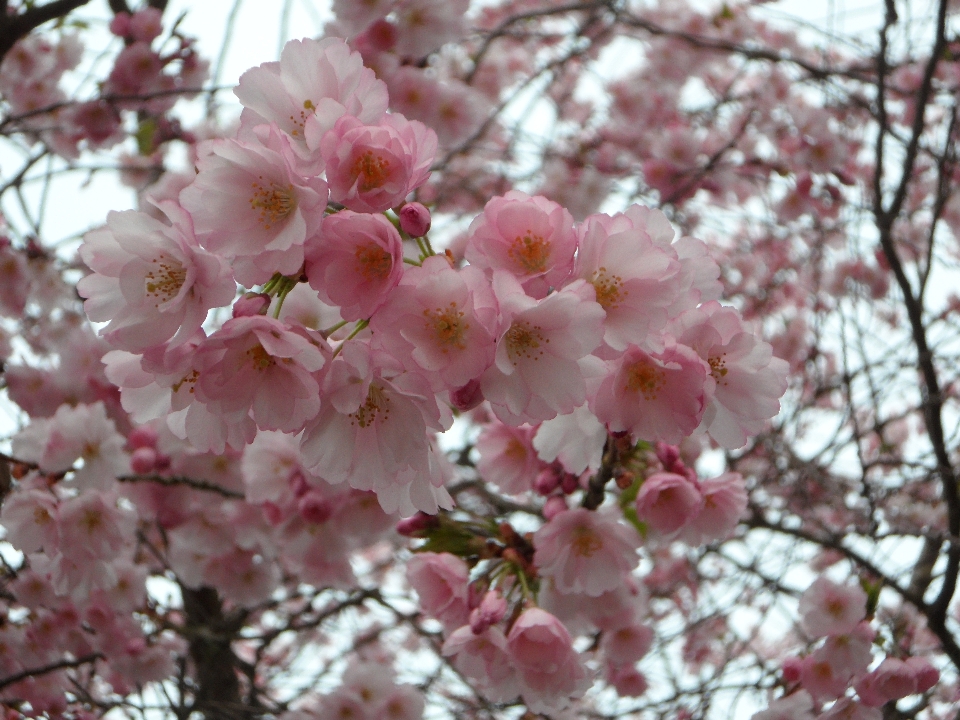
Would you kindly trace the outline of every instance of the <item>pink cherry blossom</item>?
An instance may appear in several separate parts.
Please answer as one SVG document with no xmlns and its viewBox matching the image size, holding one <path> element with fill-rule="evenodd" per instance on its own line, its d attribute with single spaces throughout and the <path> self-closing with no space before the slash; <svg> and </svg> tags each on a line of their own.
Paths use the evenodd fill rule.
<svg viewBox="0 0 960 720">
<path fill-rule="evenodd" d="M 874 707 L 879 707 L 892 700 L 896 700 L 917 693 L 917 677 L 912 667 L 902 660 L 892 657 L 886 657 L 878 667 L 859 681 L 856 685 L 857 694 L 864 704 Z"/>
<path fill-rule="evenodd" d="M 454 665 L 460 672 L 477 683 L 483 690 L 485 696 L 496 702 L 504 702 L 514 700 L 519 693 L 519 685 L 511 657 L 508 650 L 507 639 L 499 628 L 495 626 L 487 627 L 482 633 L 474 633 L 469 625 L 464 625 L 451 633 L 444 642 L 441 654 L 451 658 Z"/>
<path fill-rule="evenodd" d="M 365 125 L 354 117 L 346 116 L 338 120 L 334 128 L 323 137 L 319 147 L 326 164 L 326 172 L 330 185 L 331 199 L 357 212 L 380 212 L 402 204 L 408 194 L 426 181 L 437 149 L 436 133 L 417 121 L 409 121 L 400 114 L 383 115 L 377 125 Z"/>
<path fill-rule="evenodd" d="M 683 289 L 678 280 L 681 265 L 671 247 L 654 244 L 644 225 L 635 225 L 631 214 L 604 215 L 599 214 L 588 217 L 578 229 L 578 251 L 573 275 L 589 281 L 595 289 L 597 302 L 605 309 L 604 341 L 616 350 L 624 350 L 630 343 L 641 346 L 657 340 L 656 334 L 666 325 L 669 311 Z"/>
<path fill-rule="evenodd" d="M 629 346 L 619 359 L 609 362 L 608 371 L 590 405 L 592 412 L 612 431 L 629 431 L 634 438 L 676 444 L 695 430 L 701 421 L 705 406 L 704 384 L 707 376 L 707 365 L 687 347 L 670 343 L 661 353 L 651 354 L 633 345 Z"/>
<path fill-rule="evenodd" d="M 494 286 L 504 318 L 504 329 L 497 344 L 496 361 L 481 377 L 481 388 L 498 418 L 511 424 L 548 420 L 562 413 L 570 413 L 586 399 L 585 373 L 590 363 L 585 358 L 601 341 L 603 308 L 583 295 L 584 283 L 573 284 L 538 301 L 526 295 L 511 274 L 495 273 Z"/>
<path fill-rule="evenodd" d="M 317 177 L 302 177 L 293 167 L 292 159 L 285 156 L 278 129 L 272 128 L 263 143 L 216 140 L 202 145 L 197 163 L 198 173 L 194 182 L 180 193 L 180 203 L 191 213 L 200 243 L 208 250 L 230 261 L 238 281 L 248 287 L 264 283 L 276 272 L 286 275 L 299 274 L 304 258 L 304 242 L 318 231 L 327 205 L 328 193 L 326 183 Z"/>
<path fill-rule="evenodd" d="M 549 712 L 567 704 L 570 697 L 580 697 L 591 683 L 582 661 L 572 646 L 572 640 L 566 628 L 555 616 L 537 607 L 525 609 L 513 624 L 508 635 L 508 650 L 519 675 L 521 686 L 520 692 L 527 707 L 534 712 Z"/>
<path fill-rule="evenodd" d="M 829 635 L 841 635 L 849 633 L 866 616 L 866 594 L 857 584 L 840 585 L 822 576 L 815 580 L 800 598 L 799 607 L 801 628 L 810 636 L 814 638 Z"/>
<path fill-rule="evenodd" d="M 114 478 L 129 471 L 129 458 L 123 449 L 124 439 L 117 431 L 114 422 L 108 417 L 104 404 L 100 402 L 91 405 L 79 405 L 73 408 L 65 404 L 60 406 L 52 418 L 36 420 L 14 437 L 12 445 L 15 456 L 29 462 L 37 463 L 41 470 L 54 474 L 68 472 L 82 458 L 83 464 L 73 472 L 73 480 L 79 487 L 105 489 Z"/>
<path fill-rule="evenodd" d="M 748 503 L 748 498 L 742 477 L 737 473 L 727 473 L 712 479 L 699 481 L 699 489 L 703 499 L 703 503 L 697 516 L 684 527 L 681 538 L 692 546 L 696 546 L 725 539 L 732 533 L 737 524 L 744 516 Z"/>
<path fill-rule="evenodd" d="M 397 362 L 385 354 L 371 351 L 365 343 L 348 342 L 332 363 L 324 380 L 323 393 L 327 401 L 314 419 L 307 424 L 300 443 L 305 465 L 314 473 L 335 484 L 346 482 L 356 489 L 375 491 L 384 509 L 397 510 L 402 506 L 406 515 L 418 510 L 435 514 L 439 506 L 449 506 L 448 497 L 442 488 L 443 470 L 436 466 L 426 432 L 428 425 L 440 431 L 444 423 L 434 395 L 420 376 L 403 373 Z"/>
<path fill-rule="evenodd" d="M 352 35 L 359 34 L 375 21 L 387 16 L 397 0 L 367 0 L 363 2 L 356 2 L 352 0 L 334 0 L 332 9 L 338 20 L 347 30 Z"/>
<path fill-rule="evenodd" d="M 382 215 L 363 214 L 345 210 L 326 217 L 323 221 L 318 241 L 310 244 L 307 251 L 306 272 L 311 287 L 315 289 L 323 301 L 340 307 L 340 313 L 345 320 L 369 319 L 399 282 L 403 273 L 402 241 L 395 227 Z"/>
<path fill-rule="evenodd" d="M 671 473 L 657 473 L 645 479 L 636 498 L 636 508 L 639 519 L 645 522 L 651 530 L 662 536 L 671 536 L 697 517 L 703 505 L 703 498 L 698 488 L 686 477 Z"/>
<path fill-rule="evenodd" d="M 486 481 L 492 483 L 508 494 L 518 495 L 531 489 L 533 481 L 537 474 L 546 465 L 538 457 L 532 445 L 534 429 L 527 426 L 513 427 L 494 421 L 485 426 L 476 442 L 476 447 L 480 455 L 477 467 L 481 477 Z"/>
<path fill-rule="evenodd" d="M 467 585 L 469 581 L 469 570 L 463 561 L 448 553 L 423 552 L 415 554 L 407 564 L 407 579 L 416 591 L 425 612 L 441 621 L 449 629 L 466 625 L 469 614 Z"/>
<path fill-rule="evenodd" d="M 408 368 L 435 380 L 437 390 L 458 388 L 477 378 L 493 363 L 496 346 L 495 337 L 498 327 L 497 303 L 488 281 L 480 271 L 470 266 L 456 271 L 442 255 L 425 258 L 421 267 L 412 267 L 405 272 L 399 285 L 370 321 L 376 341 Z"/>
<path fill-rule="evenodd" d="M 607 630 L 603 633 L 601 644 L 604 656 L 609 663 L 618 666 L 630 665 L 640 660 L 651 648 L 654 638 L 654 632 L 649 626 L 638 624 L 630 624 Z"/>
<path fill-rule="evenodd" d="M 295 332 L 279 321 L 262 316 L 232 318 L 198 348 L 198 361 L 202 369 L 196 384 L 196 399 L 207 406 L 211 412 L 226 415 L 249 412 L 260 429 L 298 432 L 308 420 L 316 415 L 320 407 L 319 384 L 315 375 L 326 363 L 327 346 L 321 336 L 301 328 L 301 332 Z"/>
<path fill-rule="evenodd" d="M 746 331 L 736 310 L 711 302 L 681 315 L 671 328 L 679 342 L 693 349 L 709 366 L 713 388 L 703 418 L 703 425 L 709 435 L 723 447 L 736 448 L 743 446 L 749 436 L 757 434 L 780 409 L 779 399 L 786 389 L 787 362 L 772 356 L 772 347 Z"/>
<path fill-rule="evenodd" d="M 567 278 L 572 269 L 577 243 L 572 216 L 561 206 L 540 196 L 531 197 L 519 191 L 510 191 L 504 196 L 491 199 L 468 229 L 468 242 L 464 256 L 470 263 L 488 271 L 503 270 L 512 274 L 522 282 L 526 291 L 536 298 L 544 298 L 551 287 L 557 287 Z"/>
<path fill-rule="evenodd" d="M 533 444 L 540 458 L 547 462 L 559 461 L 567 472 L 578 476 L 588 469 L 595 471 L 600 467 L 607 434 L 606 429 L 584 404 L 572 412 L 541 423 L 533 440 Z"/>
<path fill-rule="evenodd" d="M 350 115 L 366 123 L 376 122 L 385 111 L 388 101 L 386 87 L 363 63 L 359 53 L 353 52 L 342 39 L 330 37 L 319 41 L 310 39 L 292 40 L 284 46 L 279 62 L 266 63 L 245 72 L 234 92 L 245 107 L 241 122 L 248 127 L 273 121 L 290 139 L 291 145 L 302 160 L 310 162 L 315 170 L 322 169 L 317 150 L 320 138 L 344 115 Z"/>
<path fill-rule="evenodd" d="M 101 332 L 115 347 L 138 351 L 170 341 L 175 344 L 186 341 L 203 323 L 209 309 L 231 303 L 235 293 L 235 285 L 226 264 L 203 250 L 196 241 L 190 216 L 171 202 L 160 206 L 172 224 L 165 224 L 143 213 L 131 211 L 109 213 L 106 228 L 87 233 L 79 250 L 80 255 L 93 272 L 78 283 L 78 291 L 86 300 L 84 307 L 90 319 L 108 323 Z"/>
<path fill-rule="evenodd" d="M 800 690 L 771 702 L 768 708 L 751 716 L 751 720 L 814 720 L 815 716 L 813 712 L 813 701 L 809 693 L 804 690 Z"/>
<path fill-rule="evenodd" d="M 15 547 L 25 553 L 32 553 L 43 549 L 53 555 L 59 542 L 57 501 L 53 493 L 33 488 L 11 493 L 0 507 L 0 522 L 6 531 L 6 539 Z"/>
<path fill-rule="evenodd" d="M 536 532 L 533 539 L 536 550 L 534 560 L 540 575 L 552 578 L 554 586 L 560 593 L 581 593 L 596 597 L 620 585 L 622 574 L 636 568 L 639 561 L 636 550 L 641 540 L 634 530 L 610 515 L 581 508 L 559 513 Z"/>
<path fill-rule="evenodd" d="M 850 669 L 836 662 L 836 658 L 822 646 L 801 660 L 800 667 L 800 680 L 804 688 L 814 697 L 821 701 L 835 699 L 843 695 L 851 683 L 852 673 Z"/>
<path fill-rule="evenodd" d="M 396 11 L 399 41 L 396 52 L 414 58 L 423 57 L 447 42 L 462 37 L 464 33 L 464 16 L 469 5 L 468 0 L 398 0 Z"/>
</svg>

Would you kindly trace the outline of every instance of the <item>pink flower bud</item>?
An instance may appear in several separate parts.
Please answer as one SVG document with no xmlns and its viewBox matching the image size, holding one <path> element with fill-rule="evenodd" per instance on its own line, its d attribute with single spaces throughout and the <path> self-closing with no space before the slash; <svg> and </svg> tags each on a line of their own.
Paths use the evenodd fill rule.
<svg viewBox="0 0 960 720">
<path fill-rule="evenodd" d="M 333 508 L 331 502 L 314 491 L 310 491 L 303 495 L 298 502 L 298 511 L 303 519 L 311 523 L 320 524 L 325 522 L 330 518 L 333 513 Z"/>
<path fill-rule="evenodd" d="M 563 493 L 568 495 L 580 488 L 578 476 L 569 473 L 565 473 L 561 481 L 560 486 Z"/>
<path fill-rule="evenodd" d="M 497 623 L 505 616 L 507 608 L 507 602 L 495 589 L 486 593 L 479 606 L 471 612 L 469 622 L 472 632 L 476 635 L 482 634 L 491 626 Z"/>
<path fill-rule="evenodd" d="M 552 496 L 547 499 L 542 511 L 544 517 L 548 522 L 560 513 L 568 509 L 566 501 L 563 496 Z"/>
<path fill-rule="evenodd" d="M 795 657 L 788 657 L 783 661 L 782 670 L 783 679 L 788 683 L 794 683 L 799 681 L 801 675 L 802 665 L 802 659 Z"/>
<path fill-rule="evenodd" d="M 910 657 L 904 661 L 909 668 L 914 672 L 916 678 L 917 688 L 917 692 L 921 693 L 925 692 L 933 687 L 939 682 L 940 676 L 939 671 L 924 658 L 916 657 Z"/>
<path fill-rule="evenodd" d="M 424 206 L 417 202 L 411 202 L 405 204 L 399 212 L 400 225 L 404 232 L 413 237 L 421 237 L 425 235 L 429 232 L 431 225 L 431 216 L 429 210 Z"/>
<path fill-rule="evenodd" d="M 457 389 L 450 392 L 450 400 L 452 405 L 460 412 L 466 412 L 480 405 L 484 399 L 479 380 L 475 379 L 470 381 L 465 385 Z"/>
<path fill-rule="evenodd" d="M 146 447 L 155 448 L 158 438 L 158 434 L 151 426 L 138 426 L 131 431 L 127 438 L 128 446 L 134 450 L 138 448 Z"/>
<path fill-rule="evenodd" d="M 247 293 L 237 300 L 233 307 L 233 318 L 267 314 L 266 313 L 270 305 L 271 299 L 269 295 L 262 293 Z"/>
<path fill-rule="evenodd" d="M 435 527 L 438 523 L 436 516 L 428 515 L 422 512 L 419 512 L 408 518 L 401 519 L 396 526 L 396 532 L 402 536 L 409 537 L 415 537 L 421 532 Z"/>
<path fill-rule="evenodd" d="M 270 501 L 264 503 L 261 507 L 265 517 L 270 524 L 275 526 L 280 524 L 284 518 L 284 512 L 280 507 Z"/>
<path fill-rule="evenodd" d="M 560 476 L 555 468 L 551 466 L 544 469 L 538 473 L 533 483 L 533 487 L 536 492 L 545 496 L 551 494 L 560 484 Z"/>
<path fill-rule="evenodd" d="M 130 26 L 131 17 L 129 13 L 121 12 L 114 16 L 109 25 L 110 32 L 119 37 L 126 37 L 131 33 Z"/>
<path fill-rule="evenodd" d="M 151 447 L 138 447 L 131 456 L 131 468 L 135 474 L 147 474 L 153 472 L 156 467 L 157 452 Z"/>
<path fill-rule="evenodd" d="M 381 19 L 374 22 L 362 33 L 355 38 L 352 42 L 363 55 L 373 52 L 391 52 L 396 45 L 398 34 L 396 26 L 386 20 Z"/>
</svg>

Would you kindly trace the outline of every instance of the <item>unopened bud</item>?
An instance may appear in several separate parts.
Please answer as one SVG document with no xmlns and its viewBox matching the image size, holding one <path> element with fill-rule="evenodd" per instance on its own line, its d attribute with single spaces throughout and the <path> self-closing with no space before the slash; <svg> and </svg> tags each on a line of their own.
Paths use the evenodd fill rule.
<svg viewBox="0 0 960 720">
<path fill-rule="evenodd" d="M 571 494 L 579 489 L 580 485 L 578 476 L 568 473 L 564 475 L 560 485 L 562 492 L 567 495 Z"/>
<path fill-rule="evenodd" d="M 438 525 L 438 520 L 436 516 L 425 514 L 427 513 L 419 512 L 408 518 L 401 519 L 396 526 L 396 532 L 402 536 L 409 537 L 416 537 L 421 533 Z"/>
<path fill-rule="evenodd" d="M 534 480 L 533 485 L 534 490 L 539 494 L 544 496 L 549 495 L 560 485 L 560 477 L 553 467 L 547 467 L 539 473 Z"/>
<path fill-rule="evenodd" d="M 156 430 L 149 426 L 139 426 L 132 429 L 127 438 L 128 446 L 133 450 L 146 447 L 155 448 L 158 438 L 158 434 Z"/>
<path fill-rule="evenodd" d="M 135 474 L 147 474 L 153 472 L 156 468 L 157 453 L 153 447 L 142 446 L 136 449 L 131 456 L 131 468 Z"/>
<path fill-rule="evenodd" d="M 406 204 L 399 210 L 399 218 L 401 229 L 412 237 L 421 237 L 425 235 L 429 232 L 431 225 L 431 216 L 429 210 L 423 205 L 417 202 L 411 202 Z"/>
<path fill-rule="evenodd" d="M 325 522 L 333 515 L 333 508 L 331 502 L 314 491 L 310 491 L 303 495 L 298 502 L 298 511 L 303 519 L 311 523 L 320 524 Z"/>
<path fill-rule="evenodd" d="M 799 682 L 801 675 L 802 663 L 800 659 L 795 657 L 788 657 L 783 661 L 782 670 L 783 679 L 788 683 Z"/>
<path fill-rule="evenodd" d="M 550 496 L 544 505 L 542 512 L 543 516 L 548 522 L 554 518 L 557 515 L 567 510 L 568 508 L 565 498 L 562 496 Z"/>
<path fill-rule="evenodd" d="M 466 412 L 476 407 L 482 403 L 484 399 L 479 380 L 475 379 L 470 381 L 465 385 L 455 390 L 450 391 L 450 400 L 452 405 L 460 412 Z"/>
<path fill-rule="evenodd" d="M 233 318 L 246 317 L 265 314 L 269 307 L 271 300 L 269 295 L 262 293 L 247 293 L 236 301 L 233 307 Z"/>
</svg>

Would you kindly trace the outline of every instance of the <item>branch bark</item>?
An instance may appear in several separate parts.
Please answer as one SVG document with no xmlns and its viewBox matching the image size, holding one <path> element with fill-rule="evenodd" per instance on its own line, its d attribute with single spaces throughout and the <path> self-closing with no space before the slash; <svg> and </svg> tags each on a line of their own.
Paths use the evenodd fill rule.
<svg viewBox="0 0 960 720">
<path fill-rule="evenodd" d="M 4 14 L 0 16 L 0 61 L 18 40 L 26 35 L 32 30 L 48 21 L 64 17 L 72 11 L 87 4 L 90 0 L 54 0 L 54 2 L 32 8 L 18 15 L 8 16 Z"/>
</svg>

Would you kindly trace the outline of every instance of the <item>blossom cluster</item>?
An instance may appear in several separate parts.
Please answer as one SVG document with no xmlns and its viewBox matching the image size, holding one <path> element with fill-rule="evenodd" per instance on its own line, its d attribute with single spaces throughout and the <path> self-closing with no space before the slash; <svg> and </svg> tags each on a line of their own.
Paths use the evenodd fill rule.
<svg viewBox="0 0 960 720">
<path fill-rule="evenodd" d="M 111 214 L 106 227 L 88 234 L 79 253 L 93 272 L 78 284 L 90 319 L 107 323 L 102 334 L 118 350 L 107 356 L 108 376 L 123 389 L 124 406 L 139 423 L 165 414 L 169 428 L 201 450 L 241 449 L 261 430 L 298 434 L 307 469 L 333 483 L 376 492 L 386 510 L 434 512 L 449 505 L 430 436 L 451 426 L 451 407 L 465 410 L 485 399 L 495 416 L 508 425 L 554 421 L 557 433 L 578 408 L 612 432 L 672 444 L 701 429 L 725 447 L 739 447 L 778 411 L 786 367 L 742 322 L 735 310 L 716 303 L 718 270 L 699 240 L 678 239 L 662 213 L 635 206 L 616 216 L 594 215 L 578 225 L 559 204 L 517 191 L 491 200 L 467 231 L 464 268 L 429 250 L 425 239 L 418 258 L 405 257 L 404 238 L 424 225 L 403 208 L 407 196 L 425 181 L 438 143 L 432 129 L 387 110 L 387 89 L 341 40 L 289 42 L 278 62 L 247 71 L 236 90 L 244 108 L 238 138 L 201 143 L 196 177 L 175 202 L 160 203 L 163 221 L 136 211 Z M 237 283 L 253 290 L 233 305 L 233 316 L 208 336 L 203 326 L 209 310 L 231 304 Z M 332 323 L 325 328 L 306 326 L 290 316 L 289 304 L 310 304 Z M 345 340 L 331 335 L 341 323 L 357 323 Z"/>
<path fill-rule="evenodd" d="M 810 585 L 799 601 L 801 629 L 811 639 L 824 641 L 802 658 L 787 658 L 783 668 L 783 679 L 792 686 L 790 695 L 773 703 L 769 709 L 756 715 L 755 720 L 786 716 L 801 720 L 814 719 L 814 710 L 831 701 L 836 701 L 821 718 L 855 717 L 864 720 L 879 720 L 882 716 L 880 708 L 889 702 L 927 691 L 939 682 L 939 672 L 924 658 L 887 656 L 871 670 L 876 632 L 867 619 L 867 595 L 860 586 L 838 584 L 822 575 Z M 846 695 L 848 688 L 855 688 L 856 698 Z"/>
</svg>

